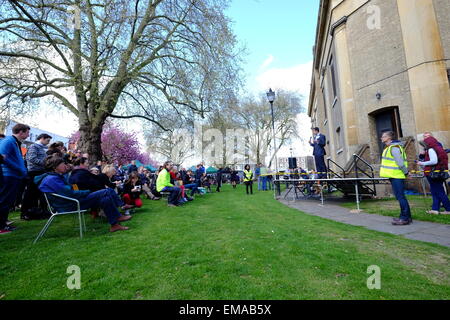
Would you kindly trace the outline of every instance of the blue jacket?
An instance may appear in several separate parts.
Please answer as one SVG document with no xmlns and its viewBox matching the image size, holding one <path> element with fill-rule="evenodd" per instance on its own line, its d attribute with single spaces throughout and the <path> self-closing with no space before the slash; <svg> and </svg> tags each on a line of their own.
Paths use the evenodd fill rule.
<svg viewBox="0 0 450 320">
<path fill-rule="evenodd" d="M 22 156 L 21 151 L 17 144 L 15 136 L 8 136 L 0 141 L 0 153 L 4 158 L 1 167 L 4 176 L 14 177 L 20 179 L 25 178 L 27 174 L 27 170 Z"/>
<path fill-rule="evenodd" d="M 310 143 L 310 145 L 314 148 L 313 151 L 313 155 L 316 156 L 322 156 L 326 155 L 325 147 L 326 143 L 326 138 L 323 134 L 319 133 L 314 141 L 314 143 Z M 315 141 L 318 140 L 318 142 Z"/>
<path fill-rule="evenodd" d="M 195 175 L 196 181 L 200 181 L 203 176 L 203 175 L 205 172 L 205 168 L 202 166 L 196 170 Z"/>
<path fill-rule="evenodd" d="M 26 155 L 28 170 L 31 171 L 45 171 L 45 160 L 47 156 L 46 152 L 47 150 L 46 146 L 43 145 L 39 143 L 35 143 L 28 148 L 27 155 Z"/>
<path fill-rule="evenodd" d="M 69 178 L 69 184 L 77 184 L 79 190 L 89 190 L 92 192 L 100 190 L 105 188 L 99 177 L 93 174 L 88 170 L 83 168 L 79 168 L 73 170 Z"/>
<path fill-rule="evenodd" d="M 34 181 L 36 185 L 38 185 L 39 190 L 44 193 L 55 193 L 64 196 L 81 200 L 88 196 L 91 192 L 88 190 L 73 190 L 71 185 L 67 181 L 63 175 L 53 172 L 35 177 Z M 53 207 L 58 211 L 71 211 L 76 209 L 76 205 L 75 202 L 65 200 L 65 199 L 54 197 L 48 195 L 49 200 Z"/>
</svg>

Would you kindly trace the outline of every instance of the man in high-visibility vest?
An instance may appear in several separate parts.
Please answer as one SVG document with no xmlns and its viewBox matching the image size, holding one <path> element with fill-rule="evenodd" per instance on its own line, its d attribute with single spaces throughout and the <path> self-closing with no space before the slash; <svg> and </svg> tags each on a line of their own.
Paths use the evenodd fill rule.
<svg viewBox="0 0 450 320">
<path fill-rule="evenodd" d="M 408 173 L 408 166 L 405 151 L 400 141 L 395 140 L 395 133 L 391 131 L 382 133 L 381 141 L 387 146 L 383 149 L 380 171 L 380 177 L 389 178 L 396 198 L 399 202 L 401 210 L 400 218 L 394 218 L 392 225 L 407 225 L 413 222 L 412 221 L 410 207 L 404 193 L 405 189 L 405 180 Z"/>
</svg>

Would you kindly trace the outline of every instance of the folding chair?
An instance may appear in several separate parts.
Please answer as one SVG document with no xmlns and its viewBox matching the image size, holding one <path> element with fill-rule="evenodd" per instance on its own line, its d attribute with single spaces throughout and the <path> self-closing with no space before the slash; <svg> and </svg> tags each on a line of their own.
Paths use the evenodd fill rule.
<svg viewBox="0 0 450 320">
<path fill-rule="evenodd" d="M 48 207 L 51 216 L 45 225 L 36 238 L 33 243 L 36 243 L 46 232 L 53 220 L 57 216 L 71 214 L 78 214 L 79 221 L 80 227 L 80 238 L 84 237 L 83 236 L 83 228 L 86 232 L 86 226 L 84 217 L 83 213 L 90 211 L 86 209 L 81 211 L 80 204 L 78 200 L 73 198 L 66 197 L 55 193 L 50 193 L 50 195 L 56 197 L 64 199 L 68 201 L 75 202 L 77 206 L 77 210 L 64 212 L 59 212 L 52 207 L 48 198 L 47 193 L 43 193 L 46 200 Z"/>
</svg>

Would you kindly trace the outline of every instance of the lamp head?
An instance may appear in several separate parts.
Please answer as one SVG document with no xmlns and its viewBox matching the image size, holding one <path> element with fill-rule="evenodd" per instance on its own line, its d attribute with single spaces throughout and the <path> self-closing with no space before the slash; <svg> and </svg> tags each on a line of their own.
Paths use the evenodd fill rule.
<svg viewBox="0 0 450 320">
<path fill-rule="evenodd" d="M 272 103 L 274 102 L 275 98 L 275 93 L 270 87 L 269 92 L 267 92 L 267 97 L 269 102 Z"/>
</svg>

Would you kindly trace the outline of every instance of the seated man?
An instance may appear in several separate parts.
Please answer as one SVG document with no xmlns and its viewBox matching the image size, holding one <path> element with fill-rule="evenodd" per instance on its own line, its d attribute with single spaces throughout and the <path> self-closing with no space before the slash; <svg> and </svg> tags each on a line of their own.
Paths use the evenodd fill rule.
<svg viewBox="0 0 450 320">
<path fill-rule="evenodd" d="M 142 187 L 142 191 L 146 194 L 149 199 L 154 200 L 159 200 L 160 198 L 154 195 L 151 190 L 151 176 L 149 170 L 142 166 L 138 169 L 139 179 L 140 180 Z"/>
<path fill-rule="evenodd" d="M 82 157 L 75 160 L 73 164 L 75 166 L 73 170 L 70 175 L 69 182 L 71 184 L 76 184 L 79 190 L 89 190 L 92 192 L 100 190 L 105 188 L 98 176 L 94 174 L 89 171 L 89 163 L 87 158 Z"/>
<path fill-rule="evenodd" d="M 198 192 L 197 184 L 195 182 L 195 178 L 193 177 L 192 170 L 189 170 L 185 173 L 187 174 L 182 175 L 182 179 L 185 189 L 190 189 L 191 191 L 191 195 L 190 193 L 191 198 L 195 193 L 199 193 Z"/>
<path fill-rule="evenodd" d="M 183 183 L 183 181 L 181 177 L 181 173 L 178 171 L 177 167 L 174 166 L 170 171 L 169 173 L 171 177 L 171 181 L 170 182 L 181 189 L 181 193 L 180 202 L 185 203 L 194 200 L 193 198 L 186 196 L 185 191 L 186 189 Z"/>
<path fill-rule="evenodd" d="M 40 191 L 44 193 L 55 193 L 64 196 L 77 199 L 80 203 L 81 210 L 92 208 L 99 208 L 103 209 L 111 226 L 110 232 L 130 229 L 120 225 L 120 222 L 130 220 L 132 216 L 122 216 L 118 211 L 117 207 L 121 201 L 113 189 L 108 188 L 94 192 L 87 190 L 73 190 L 72 186 L 68 184 L 64 176 L 67 170 L 67 166 L 62 158 L 58 157 L 47 157 L 45 166 L 49 173 L 38 176 L 34 180 Z M 61 211 L 72 211 L 76 210 L 76 206 L 74 202 L 48 195 L 49 200 L 55 209 Z M 122 209 L 129 209 L 125 205 Z"/>
<path fill-rule="evenodd" d="M 170 172 L 174 165 L 169 161 L 165 161 L 162 171 L 158 174 L 157 183 L 156 181 L 157 187 L 157 192 L 170 192 L 168 200 L 168 207 L 174 207 L 180 205 L 181 189 L 175 186 L 170 182 L 171 178 Z"/>
</svg>

